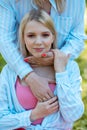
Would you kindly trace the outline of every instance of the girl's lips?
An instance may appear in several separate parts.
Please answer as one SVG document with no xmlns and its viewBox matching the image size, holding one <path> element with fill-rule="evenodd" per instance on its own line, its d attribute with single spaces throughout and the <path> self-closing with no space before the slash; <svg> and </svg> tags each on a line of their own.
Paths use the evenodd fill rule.
<svg viewBox="0 0 87 130">
<path fill-rule="evenodd" d="M 33 49 L 37 52 L 42 52 L 43 50 L 43 48 L 35 48 Z"/>
</svg>

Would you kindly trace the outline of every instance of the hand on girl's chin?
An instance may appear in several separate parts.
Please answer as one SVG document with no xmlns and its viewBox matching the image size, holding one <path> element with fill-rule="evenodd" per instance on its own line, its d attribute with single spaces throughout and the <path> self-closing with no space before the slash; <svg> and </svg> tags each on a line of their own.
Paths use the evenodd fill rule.
<svg viewBox="0 0 87 130">
<path fill-rule="evenodd" d="M 33 59 L 37 58 L 46 57 L 44 53 L 42 57 L 42 55 L 38 56 L 31 56 L 24 58 L 25 63 L 26 62 L 29 62 L 33 57 Z"/>
<path fill-rule="evenodd" d="M 41 55 L 35 56 L 32 55 L 24 58 L 25 63 L 26 62 L 29 62 L 30 59 L 34 57 L 35 58 L 43 58 L 47 57 L 47 53 L 42 53 Z"/>
</svg>

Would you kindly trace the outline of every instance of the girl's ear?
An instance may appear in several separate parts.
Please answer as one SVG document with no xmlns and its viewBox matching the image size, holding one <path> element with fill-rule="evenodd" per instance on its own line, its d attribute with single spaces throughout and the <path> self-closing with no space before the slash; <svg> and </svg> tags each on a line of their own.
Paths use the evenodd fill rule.
<svg viewBox="0 0 87 130">
<path fill-rule="evenodd" d="M 52 35 L 52 41 L 51 39 L 52 44 L 51 47 L 52 45 L 52 49 L 54 45 L 53 46 L 55 39 L 54 35 Z"/>
<path fill-rule="evenodd" d="M 53 44 L 55 39 L 54 35 L 52 35 L 52 44 Z"/>
<path fill-rule="evenodd" d="M 56 37 L 57 36 L 53 35 L 52 40 L 52 47 L 53 49 L 57 47 L 56 42 Z"/>
</svg>

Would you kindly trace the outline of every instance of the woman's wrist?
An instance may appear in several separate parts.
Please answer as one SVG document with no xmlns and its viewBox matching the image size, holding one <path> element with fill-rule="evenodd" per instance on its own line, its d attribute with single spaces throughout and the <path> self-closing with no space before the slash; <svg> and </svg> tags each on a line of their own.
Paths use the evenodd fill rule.
<svg viewBox="0 0 87 130">
<path fill-rule="evenodd" d="M 31 74 L 32 73 L 35 71 L 32 71 L 26 75 L 23 79 L 25 81 L 27 81 L 27 77 L 28 79 Z"/>
</svg>

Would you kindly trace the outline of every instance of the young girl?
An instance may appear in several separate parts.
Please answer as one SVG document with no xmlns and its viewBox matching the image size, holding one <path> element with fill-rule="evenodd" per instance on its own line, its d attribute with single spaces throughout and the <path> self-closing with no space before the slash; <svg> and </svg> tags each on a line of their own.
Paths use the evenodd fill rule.
<svg viewBox="0 0 87 130">
<path fill-rule="evenodd" d="M 49 96 L 47 101 L 46 97 L 43 101 L 39 102 L 37 99 L 33 94 L 30 88 L 25 84 L 24 80 L 21 80 L 17 74 L 8 66 L 10 65 L 6 65 L 3 69 L 0 76 L 0 129 L 3 130 L 11 130 L 20 128 L 24 128 L 26 130 L 71 130 L 73 125 L 73 122 L 80 118 L 82 115 L 84 111 L 84 106 L 81 97 L 80 80 L 81 82 L 80 73 L 77 63 L 73 61 L 68 61 L 69 57 L 67 54 L 66 58 L 61 57 L 61 55 L 58 49 L 56 49 L 56 32 L 52 21 L 50 17 L 47 13 L 42 10 L 33 10 L 25 16 L 22 21 L 19 30 L 19 32 L 20 50 L 23 56 L 25 61 L 28 56 L 33 56 L 37 58 L 37 60 L 41 57 L 45 57 L 45 55 L 48 51 L 52 51 L 52 52 L 54 56 L 54 65 L 46 66 L 36 66 L 33 62 L 32 67 L 34 72 L 42 78 L 47 80 L 49 84 L 49 87 L 54 94 L 55 96 L 51 98 Z"/>
</svg>

